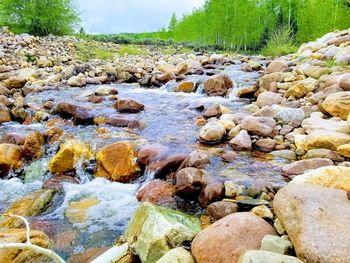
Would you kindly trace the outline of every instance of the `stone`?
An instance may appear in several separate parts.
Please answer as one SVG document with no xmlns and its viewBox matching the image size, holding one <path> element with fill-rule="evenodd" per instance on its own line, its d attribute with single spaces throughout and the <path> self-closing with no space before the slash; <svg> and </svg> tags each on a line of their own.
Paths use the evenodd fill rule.
<svg viewBox="0 0 350 263">
<path fill-rule="evenodd" d="M 149 171 L 153 173 L 156 178 L 164 179 L 166 176 L 177 171 L 185 160 L 186 159 L 186 155 L 180 154 L 172 154 L 168 155 L 164 155 L 158 159 L 158 158 L 149 164 L 148 169 Z"/>
<path fill-rule="evenodd" d="M 329 149 L 335 151 L 336 151 L 339 146 L 346 144 L 350 142 L 350 135 L 338 132 L 323 130 L 319 130 L 313 132 L 306 136 L 300 135 L 302 136 L 296 136 L 296 140 L 295 142 L 297 147 L 305 150 L 318 149 L 316 148 Z"/>
<path fill-rule="evenodd" d="M 278 143 L 276 142 L 278 141 L 268 138 L 264 139 L 260 139 L 254 144 L 257 149 L 264 152 L 270 152 L 274 150 Z"/>
<path fill-rule="evenodd" d="M 212 221 L 216 221 L 230 214 L 235 213 L 238 211 L 238 205 L 232 202 L 222 201 L 218 201 L 220 202 L 215 202 L 211 204 L 207 207 L 207 212 Z"/>
<path fill-rule="evenodd" d="M 331 69 L 326 67 L 316 66 L 307 66 L 307 67 L 303 69 L 303 73 L 308 77 L 315 78 L 313 79 L 318 79 L 323 75 L 329 75 L 327 74 L 331 73 Z"/>
<path fill-rule="evenodd" d="M 168 151 L 168 147 L 165 146 L 160 144 L 145 144 L 147 145 L 143 145 L 138 151 L 137 158 L 138 158 L 138 162 L 145 166 L 149 165 L 154 159 L 160 156 Z"/>
<path fill-rule="evenodd" d="M 292 97 L 297 98 L 301 98 L 305 96 L 310 92 L 314 91 L 317 87 L 318 85 L 318 81 L 312 78 L 308 78 L 299 82 L 288 89 L 285 95 L 287 98 Z"/>
<path fill-rule="evenodd" d="M 5 105 L 1 105 L 0 103 L 0 124 L 7 122 L 10 122 L 11 120 L 11 116 L 10 111 Z"/>
<path fill-rule="evenodd" d="M 267 251 L 256 250 L 252 250 L 243 254 L 243 255 L 238 262 L 239 263 L 302 263 L 304 262 L 295 257 L 290 256 L 282 255 L 281 254 Z"/>
<path fill-rule="evenodd" d="M 236 152 L 232 151 L 226 151 L 225 153 L 220 156 L 223 161 L 229 163 L 233 163 L 237 158 L 238 154 Z"/>
<path fill-rule="evenodd" d="M 297 126 L 301 126 L 300 125 L 305 118 L 305 114 L 303 110 L 299 108 L 296 109 L 292 108 L 281 108 L 277 113 L 275 116 L 275 119 L 279 121 L 283 124 L 295 123 Z"/>
<path fill-rule="evenodd" d="M 192 253 L 197 263 L 211 263 L 216 262 L 227 263 L 238 262 L 239 258 L 247 251 L 255 249 L 260 249 L 262 240 L 265 235 L 274 235 L 275 233 L 274 229 L 265 221 L 259 217 L 249 213 L 233 213 L 217 221 L 199 233 L 192 242 Z"/>
<path fill-rule="evenodd" d="M 348 225 L 350 214 L 350 203 L 347 197 L 346 192 L 338 189 L 328 188 L 313 185 L 295 184 L 290 184 L 278 191 L 275 197 L 273 204 L 275 213 L 285 228 L 297 254 L 298 258 L 304 262 L 335 263 L 350 261 L 350 255 L 347 251 L 350 246 L 350 229 Z"/>
<path fill-rule="evenodd" d="M 238 135 L 233 138 L 233 139 L 229 141 L 230 146 L 235 150 L 242 151 L 251 151 L 252 149 L 252 141 L 247 131 L 245 130 L 241 130 Z"/>
<path fill-rule="evenodd" d="M 274 119 L 265 117 L 245 117 L 240 124 L 241 129 L 243 129 L 256 135 L 267 137 L 272 135 L 276 125 L 276 123 Z"/>
<path fill-rule="evenodd" d="M 268 91 L 266 92 L 264 92 L 259 95 L 256 101 L 256 105 L 260 107 L 260 108 L 264 106 L 271 106 L 277 104 L 281 104 L 283 98 L 282 97 L 280 94 Z"/>
<path fill-rule="evenodd" d="M 100 86 L 95 90 L 95 94 L 98 96 L 101 96 L 114 95 L 118 94 L 118 91 L 114 88 L 107 86 Z"/>
<path fill-rule="evenodd" d="M 346 74 L 344 74 L 340 80 L 339 79 L 338 86 L 345 91 L 350 91 L 350 73 Z"/>
<path fill-rule="evenodd" d="M 309 184 L 340 189 L 345 191 L 350 192 L 350 167 L 332 166 L 325 166 L 327 167 L 322 167 L 303 174 L 295 177 L 290 183 L 297 184 Z"/>
<path fill-rule="evenodd" d="M 270 87 L 273 82 L 283 82 L 286 76 L 286 74 L 281 72 L 276 72 L 274 73 L 269 74 L 262 76 L 259 80 L 259 87 L 263 90 L 270 90 Z"/>
<path fill-rule="evenodd" d="M 144 105 L 134 100 L 118 100 L 115 105 L 115 109 L 116 108 L 118 112 L 125 113 L 137 113 L 144 110 Z"/>
<path fill-rule="evenodd" d="M 274 151 L 270 153 L 273 157 L 282 158 L 282 159 L 291 160 L 296 160 L 297 158 L 297 157 L 294 151 L 290 150 L 276 150 L 278 151 Z"/>
<path fill-rule="evenodd" d="M 217 182 L 206 185 L 205 187 L 201 193 L 199 198 L 199 202 L 201 206 L 201 207 L 205 208 L 210 204 L 223 198 L 224 197 L 225 191 L 224 184 L 220 182 Z"/>
<path fill-rule="evenodd" d="M 338 132 L 347 134 L 350 133 L 350 127 L 348 126 L 346 121 L 342 121 L 342 120 L 338 118 L 326 119 L 322 118 L 324 117 L 322 113 L 320 113 L 316 112 L 311 114 L 310 118 L 306 119 L 302 122 L 302 128 L 304 128 L 306 133 L 310 134 L 314 131 L 323 130 Z"/>
<path fill-rule="evenodd" d="M 156 262 L 160 259 L 173 248 L 180 246 L 186 241 L 191 241 L 201 230 L 201 223 L 199 219 L 195 217 L 176 211 L 166 208 L 152 205 L 148 203 L 142 203 L 136 211 L 128 225 L 124 235 L 131 248 L 140 258 L 143 263 L 151 263 Z"/>
<path fill-rule="evenodd" d="M 93 122 L 93 115 L 91 114 L 89 109 L 79 105 L 74 102 L 68 102 L 70 101 L 66 102 L 61 102 L 57 104 L 56 109 L 55 111 L 63 118 L 73 118 L 74 123 L 77 124 L 92 124 Z"/>
<path fill-rule="evenodd" d="M 313 150 L 309 150 L 304 156 L 305 159 L 322 158 L 328 158 L 332 160 L 333 161 L 343 161 L 344 159 L 344 158 L 340 156 L 337 152 L 327 149 L 311 149 Z"/>
<path fill-rule="evenodd" d="M 350 158 L 350 144 L 346 144 L 342 145 L 337 148 L 337 152 L 338 154 L 347 158 Z"/>
<path fill-rule="evenodd" d="M 196 91 L 196 88 L 193 82 L 191 81 L 182 81 L 184 82 L 180 82 L 177 88 L 177 90 L 178 92 L 191 93 Z"/>
<path fill-rule="evenodd" d="M 274 216 L 271 210 L 265 205 L 260 205 L 255 207 L 250 210 L 250 213 L 256 214 L 255 215 L 265 219 L 274 219 Z"/>
<path fill-rule="evenodd" d="M 87 197 L 89 198 L 84 198 L 78 201 L 71 201 L 68 206 L 65 212 L 65 216 L 68 220 L 69 222 L 73 224 L 80 223 L 84 223 L 89 220 L 88 211 L 89 209 L 99 204 L 100 202 L 97 198 L 93 197 Z"/>
<path fill-rule="evenodd" d="M 95 173 L 96 176 L 100 177 L 104 177 L 112 181 L 119 182 L 129 182 L 137 178 L 140 174 L 141 170 L 137 162 L 136 153 L 133 146 L 130 142 L 118 142 L 106 146 L 99 150 L 96 155 L 97 167 Z"/>
<path fill-rule="evenodd" d="M 208 159 L 208 155 L 202 152 L 197 151 L 193 151 L 188 155 L 181 165 L 180 169 L 187 167 L 202 168 L 206 165 L 211 163 L 209 157 Z"/>
<path fill-rule="evenodd" d="M 138 201 L 143 202 L 148 202 L 153 204 L 160 205 L 164 204 L 171 203 L 175 200 L 173 197 L 175 193 L 175 189 L 174 188 L 170 183 L 157 179 L 148 183 L 144 186 L 138 191 L 137 196 Z"/>
<path fill-rule="evenodd" d="M 189 252 L 183 248 L 182 247 L 178 247 L 178 248 L 171 249 L 170 251 L 166 253 L 163 257 L 159 259 L 156 263 L 175 263 L 173 262 L 180 263 L 195 263 L 193 258 Z"/>
<path fill-rule="evenodd" d="M 13 76 L 15 77 L 10 77 L 10 78 L 4 81 L 5 87 L 9 89 L 19 89 L 23 88 L 26 83 L 27 82 L 25 78 L 19 77 L 17 77 Z"/>
<path fill-rule="evenodd" d="M 208 176 L 204 170 L 191 167 L 186 168 L 182 169 L 178 172 L 177 172 L 175 177 L 176 183 L 175 185 L 176 189 L 176 193 L 179 195 L 187 195 L 198 194 L 207 183 L 207 176 Z"/>
<path fill-rule="evenodd" d="M 42 255 L 35 252 L 31 250 L 11 249 L 2 249 L 0 252 L 0 262 L 5 263 L 15 263 L 33 262 L 42 262 Z M 0 230 L 0 244 L 9 243 L 18 243 L 22 244 L 27 242 L 27 232 L 25 228 L 4 228 Z M 35 230 L 30 230 L 30 242 L 34 245 L 44 248 L 49 248 L 50 244 L 50 240 L 48 236 L 43 232 Z"/>
<path fill-rule="evenodd" d="M 234 86 L 232 81 L 227 75 L 223 74 L 213 76 L 204 83 L 204 89 L 206 93 L 210 96 L 223 96 L 227 95 L 228 91 Z"/>
<path fill-rule="evenodd" d="M 69 78 L 67 82 L 68 85 L 72 87 L 81 87 L 86 86 L 86 82 L 84 77 L 76 76 L 72 76 L 74 77 Z"/>
<path fill-rule="evenodd" d="M 287 239 L 282 237 L 271 235 L 266 235 L 263 239 L 261 245 L 261 250 L 277 253 L 281 254 L 283 255 L 288 254 L 292 251 L 293 247 L 292 243 Z"/>
<path fill-rule="evenodd" d="M 227 197 L 234 198 L 242 194 L 243 192 L 243 187 L 242 187 L 231 181 L 226 181 L 224 182 L 225 192 L 225 196 Z"/>
<path fill-rule="evenodd" d="M 215 104 L 211 106 L 204 112 L 203 117 L 207 119 L 209 119 L 213 117 L 217 117 L 217 118 L 221 116 L 222 115 L 222 111 L 220 106 L 219 104 Z"/>
<path fill-rule="evenodd" d="M 34 159 L 38 159 L 42 154 L 42 148 L 45 142 L 43 135 L 39 132 L 31 132 L 26 138 L 24 142 L 23 152 L 24 156 L 31 160 Z"/>
<path fill-rule="evenodd" d="M 36 216 L 40 214 L 46 210 L 51 204 L 55 193 L 55 191 L 50 189 L 43 190 L 39 190 L 29 194 L 17 200 L 6 210 L 5 214 L 11 214 L 25 217 L 29 217 Z M 0 222 L 0 227 L 16 228 L 20 227 L 24 225 L 23 221 L 17 218 L 11 217 L 7 217 L 4 221 Z"/>
<path fill-rule="evenodd" d="M 78 162 L 85 161 L 89 160 L 92 156 L 91 150 L 83 142 L 76 140 L 68 140 L 61 144 L 59 150 L 54 157 L 50 160 L 49 165 L 49 172 L 56 174 L 62 174 L 70 171 L 75 170 L 75 166 Z"/>
<path fill-rule="evenodd" d="M 266 73 L 268 74 L 276 72 L 283 72 L 287 70 L 289 66 L 288 65 L 287 61 L 281 60 L 275 60 L 271 62 L 266 69 Z"/>
<path fill-rule="evenodd" d="M 212 120 L 214 121 L 209 121 L 206 125 L 202 127 L 199 133 L 199 137 L 201 141 L 201 142 L 209 144 L 215 144 L 221 142 L 221 141 L 226 133 L 226 129 L 223 124 L 222 124 L 218 121 Z"/>
<path fill-rule="evenodd" d="M 257 71 L 261 69 L 262 69 L 262 65 L 258 62 L 260 61 L 251 60 L 248 62 L 248 66 L 253 70 Z"/>
<path fill-rule="evenodd" d="M 335 117 L 339 117 L 344 120 L 347 120 L 348 117 L 350 112 L 350 91 L 346 91 L 344 92 L 340 92 L 332 94 L 329 95 L 324 101 L 322 105 L 324 110 L 328 112 L 331 115 Z"/>
<path fill-rule="evenodd" d="M 239 89 L 236 94 L 237 97 L 240 98 L 253 98 L 255 93 L 258 91 L 258 87 L 256 86 L 247 86 L 249 87 L 244 87 Z"/>
<path fill-rule="evenodd" d="M 2 143 L 4 144 L 0 144 L 0 178 L 1 178 L 6 175 L 11 169 L 13 170 L 17 170 L 23 167 L 23 151 L 21 147 L 13 144 Z"/>
<path fill-rule="evenodd" d="M 330 159 L 322 158 L 317 158 L 313 159 L 310 159 L 302 160 L 294 162 L 295 163 L 288 164 L 282 167 L 282 174 L 285 176 L 290 177 L 288 176 L 298 175 L 302 174 L 308 170 L 315 169 L 326 166 L 330 166 L 334 164 Z"/>
</svg>

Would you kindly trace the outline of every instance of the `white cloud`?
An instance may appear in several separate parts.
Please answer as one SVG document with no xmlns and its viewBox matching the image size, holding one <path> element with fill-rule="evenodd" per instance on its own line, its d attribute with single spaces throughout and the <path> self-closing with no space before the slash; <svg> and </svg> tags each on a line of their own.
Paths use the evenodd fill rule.
<svg viewBox="0 0 350 263">
<path fill-rule="evenodd" d="M 202 6 L 206 0 L 122 0 L 77 0 L 81 16 L 83 26 L 86 31 L 92 33 L 111 33 L 156 31 L 161 27 L 168 24 L 173 11 L 180 17 L 185 13 L 190 13 L 193 8 Z"/>
</svg>

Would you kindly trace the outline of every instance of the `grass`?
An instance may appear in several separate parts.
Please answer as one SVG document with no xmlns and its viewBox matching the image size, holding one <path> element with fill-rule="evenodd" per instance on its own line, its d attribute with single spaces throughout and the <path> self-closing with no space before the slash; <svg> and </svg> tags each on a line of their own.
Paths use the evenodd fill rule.
<svg viewBox="0 0 350 263">
<path fill-rule="evenodd" d="M 289 54 L 294 53 L 296 52 L 298 48 L 296 44 L 292 35 L 292 31 L 291 29 L 287 27 L 283 27 L 276 31 L 268 41 L 267 44 L 263 50 L 262 48 L 261 54 L 265 56 L 270 56 L 275 57 Z"/>
<path fill-rule="evenodd" d="M 76 45 L 78 58 L 83 61 L 87 61 L 91 59 L 108 60 L 112 60 L 115 56 L 115 51 L 107 47 L 101 45 L 89 44 L 90 45 L 82 44 L 78 44 Z"/>
<path fill-rule="evenodd" d="M 149 53 L 147 49 L 146 48 L 134 45 L 121 45 L 118 51 L 118 54 L 122 56 L 127 54 L 129 55 L 133 55 L 138 56 L 136 55 L 143 56 L 147 56 Z"/>
</svg>

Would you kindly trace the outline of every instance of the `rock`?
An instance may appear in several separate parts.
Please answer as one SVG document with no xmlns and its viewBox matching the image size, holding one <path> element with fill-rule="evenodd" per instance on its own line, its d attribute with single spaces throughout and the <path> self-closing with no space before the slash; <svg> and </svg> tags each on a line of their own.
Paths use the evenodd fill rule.
<svg viewBox="0 0 350 263">
<path fill-rule="evenodd" d="M 171 203 L 174 201 L 173 197 L 175 193 L 175 189 L 174 188 L 170 183 L 157 179 L 148 183 L 143 187 L 141 188 L 137 194 L 137 197 L 138 201 L 143 202 L 149 202 L 158 205 L 164 204 Z"/>
<path fill-rule="evenodd" d="M 344 159 L 334 151 L 327 149 L 312 149 L 307 152 L 304 157 L 305 159 L 322 158 L 327 158 L 332 160 L 333 161 L 343 161 Z"/>
<path fill-rule="evenodd" d="M 206 154 L 202 152 L 194 151 L 188 155 L 181 165 L 180 169 L 181 168 L 190 167 L 199 168 L 203 168 L 206 164 L 210 164 L 211 163 L 210 160 Z"/>
<path fill-rule="evenodd" d="M 238 135 L 229 142 L 230 146 L 235 150 L 242 151 L 251 151 L 252 149 L 252 141 L 247 131 L 245 130 L 241 130 Z"/>
<path fill-rule="evenodd" d="M 271 62 L 266 69 L 266 73 L 269 74 L 277 72 L 283 72 L 287 70 L 289 66 L 288 65 L 287 61 L 281 60 L 275 60 Z"/>
<path fill-rule="evenodd" d="M 134 100 L 118 100 L 115 105 L 115 107 L 119 112 L 124 113 L 137 113 L 144 110 L 144 105 Z"/>
<path fill-rule="evenodd" d="M 110 115 L 105 120 L 105 122 L 108 124 L 117 127 L 125 127 L 132 128 L 132 127 L 136 128 L 140 126 L 140 122 L 137 119 L 129 118 L 122 117 L 118 115 L 114 114 Z M 100 119 L 100 117 L 97 117 L 93 119 L 96 124 Z M 104 117 L 102 117 L 102 120 L 104 120 Z"/>
<path fill-rule="evenodd" d="M 274 216 L 271 210 L 265 205 L 260 205 L 255 207 L 249 212 L 254 214 L 256 214 L 255 215 L 265 219 L 274 219 Z"/>
<path fill-rule="evenodd" d="M 279 151 L 274 151 L 270 153 L 273 157 L 276 157 L 288 160 L 296 160 L 297 158 L 297 157 L 294 151 L 290 150 L 277 150 Z"/>
<path fill-rule="evenodd" d="M 139 164 L 140 163 L 146 166 L 150 164 L 155 158 L 160 156 L 162 154 L 167 152 L 169 148 L 160 144 L 148 144 L 143 146 L 138 150 L 138 156 L 137 156 Z"/>
<path fill-rule="evenodd" d="M 347 158 L 350 158 L 350 144 L 346 144 L 342 145 L 337 148 L 337 152 L 338 154 Z"/>
<path fill-rule="evenodd" d="M 233 163 L 237 158 L 238 154 L 236 152 L 232 151 L 228 151 L 226 152 L 220 156 L 223 161 L 229 163 Z"/>
<path fill-rule="evenodd" d="M 5 105 L 1 105 L 0 103 L 0 124 L 7 122 L 10 122 L 11 120 L 11 115 L 9 110 Z"/>
<path fill-rule="evenodd" d="M 98 151 L 96 155 L 97 166 L 96 170 L 95 175 L 100 177 L 104 177 L 112 181 L 119 182 L 129 182 L 134 179 L 140 175 L 141 170 L 137 162 L 136 153 L 133 147 L 130 142 L 118 142 L 106 146 Z"/>
<path fill-rule="evenodd" d="M 86 85 L 86 82 L 84 77 L 76 76 L 72 76 L 74 77 L 69 78 L 67 84 L 72 87 L 82 87 Z"/>
<path fill-rule="evenodd" d="M 301 98 L 305 96 L 310 92 L 314 91 L 317 87 L 318 85 L 318 81 L 314 79 L 310 78 L 303 80 L 294 85 L 290 88 L 288 89 L 285 95 L 288 99 L 288 97 Z"/>
<path fill-rule="evenodd" d="M 339 79 L 338 86 L 345 91 L 350 91 L 350 74 L 348 73 L 349 74 L 344 74 L 340 80 Z"/>
<path fill-rule="evenodd" d="M 69 222 L 73 224 L 80 223 L 84 223 L 89 220 L 88 210 L 93 207 L 99 204 L 100 202 L 97 198 L 93 197 L 87 197 L 89 198 L 84 198 L 78 201 L 71 201 L 65 212 L 65 216 L 68 220 Z"/>
<path fill-rule="evenodd" d="M 199 198 L 199 202 L 201 206 L 201 207 L 205 208 L 210 204 L 223 198 L 225 193 L 225 191 L 224 184 L 220 182 L 215 182 L 217 183 L 213 183 L 206 185 L 206 186 L 201 193 Z"/>
<path fill-rule="evenodd" d="M 347 134 L 350 133 L 350 131 L 349 126 L 348 126 L 346 121 L 342 121 L 341 119 L 337 118 L 328 119 L 324 119 L 322 113 L 321 113 L 316 112 L 311 114 L 310 118 L 306 119 L 302 122 L 302 128 L 304 128 L 306 133 L 310 134 L 314 131 L 323 130 L 338 132 Z"/>
<path fill-rule="evenodd" d="M 302 263 L 304 262 L 295 257 L 283 255 L 276 253 L 265 251 L 256 250 L 252 250 L 243 254 L 243 255 L 238 262 L 239 263 Z"/>
<path fill-rule="evenodd" d="M 288 254 L 292 251 L 293 247 L 292 243 L 287 239 L 282 237 L 271 235 L 267 235 L 263 238 L 261 246 L 261 250 L 277 253 L 281 254 L 283 255 Z"/>
<path fill-rule="evenodd" d="M 176 188 L 176 193 L 179 195 L 185 195 L 198 194 L 207 183 L 207 175 L 205 171 L 203 170 L 191 167 L 186 168 L 182 169 L 176 174 L 175 178 L 176 182 L 175 186 Z"/>
<path fill-rule="evenodd" d="M 224 125 L 227 131 L 231 131 L 236 126 L 234 121 L 235 115 L 233 114 L 224 114 L 220 116 L 219 122 L 222 123 Z"/>
<path fill-rule="evenodd" d="M 227 197 L 234 198 L 242 194 L 243 192 L 243 188 L 240 186 L 231 181 L 226 181 L 224 182 L 225 192 L 225 196 Z"/>
<path fill-rule="evenodd" d="M 264 92 L 259 95 L 256 102 L 256 105 L 260 107 L 260 108 L 264 106 L 269 106 L 281 104 L 282 100 L 282 96 L 280 94 L 272 92 L 266 91 L 268 92 Z"/>
<path fill-rule="evenodd" d="M 42 134 L 38 132 L 31 132 L 26 138 L 24 142 L 23 152 L 24 156 L 31 160 L 34 159 L 38 159 L 42 154 L 42 148 L 45 142 Z"/>
<path fill-rule="evenodd" d="M 39 190 L 35 192 L 29 194 L 17 200 L 7 209 L 6 214 L 19 215 L 17 216 L 29 217 L 36 216 L 40 214 L 46 210 L 51 204 L 55 193 L 55 191 L 50 189 L 46 189 L 44 190 Z M 0 222 L 0 227 L 4 227 L 15 228 L 23 226 L 24 222 L 20 219 L 11 217 L 7 217 L 4 221 Z"/>
<path fill-rule="evenodd" d="M 222 218 L 199 233 L 192 242 L 192 253 L 197 263 L 210 263 L 217 262 L 226 263 L 238 262 L 239 258 L 247 251 L 254 249 L 260 249 L 262 239 L 266 235 L 274 235 L 275 233 L 274 229 L 264 220 L 250 213 L 235 213 Z"/>
<path fill-rule="evenodd" d="M 248 66 L 253 70 L 257 71 L 261 69 L 262 69 L 262 65 L 257 61 L 251 60 L 248 62 Z"/>
<path fill-rule="evenodd" d="M 230 214 L 235 213 L 238 211 L 238 205 L 232 202 L 220 201 L 219 202 L 215 202 L 211 204 L 207 207 L 207 212 L 212 221 L 216 221 Z"/>
<path fill-rule="evenodd" d="M 63 187 L 62 183 L 67 182 L 71 184 L 79 184 L 80 182 L 77 178 L 67 175 L 55 175 L 55 176 L 45 181 L 42 187 L 44 189 L 52 189 L 58 192 L 63 192 Z M 27 178 L 27 173 L 26 175 L 26 180 Z M 37 176 L 37 174 L 34 175 Z M 41 168 L 43 167 L 38 167 Z M 46 174 L 46 171 L 45 172 Z"/>
<path fill-rule="evenodd" d="M 277 193 L 274 200 L 274 210 L 277 216 L 285 228 L 292 243 L 299 259 L 305 262 L 334 263 L 343 262 L 350 262 L 350 255 L 347 250 L 350 245 L 350 228 L 348 227 L 348 222 L 350 215 L 350 203 L 345 192 L 341 190 L 316 186 L 299 184 L 289 184 Z"/>
<path fill-rule="evenodd" d="M 308 77 L 315 78 L 313 79 L 318 79 L 323 75 L 329 75 L 327 74 L 331 73 L 331 69 L 329 68 L 317 66 L 309 66 L 303 69 L 304 76 L 305 74 Z"/>
<path fill-rule="evenodd" d="M 222 111 L 220 106 L 219 104 L 215 104 L 213 105 L 206 110 L 203 115 L 205 117 L 203 118 L 209 119 L 214 117 L 218 118 L 222 115 Z"/>
<path fill-rule="evenodd" d="M 287 124 L 292 123 L 296 124 L 296 126 L 300 126 L 300 125 L 305 118 L 305 114 L 303 110 L 302 109 L 286 108 L 281 108 L 277 113 L 275 116 L 275 119 L 279 121 L 283 124 Z"/>
<path fill-rule="evenodd" d="M 201 142 L 211 144 L 215 144 L 220 142 L 223 138 L 226 133 L 226 129 L 225 129 L 224 125 L 217 121 L 213 120 L 214 121 L 209 121 L 206 125 L 202 127 L 199 133 L 199 135 Z"/>
<path fill-rule="evenodd" d="M 7 174 L 11 169 L 13 170 L 17 170 L 23 167 L 23 161 L 22 163 L 23 155 L 23 151 L 21 147 L 13 144 L 8 144 L 4 143 L 6 144 L 0 144 L 0 178 L 7 175 Z"/>
<path fill-rule="evenodd" d="M 75 124 L 92 124 L 93 122 L 93 115 L 91 114 L 89 109 L 79 105 L 74 102 L 60 102 L 56 107 L 56 113 L 57 113 L 63 118 L 73 118 Z"/>
<path fill-rule="evenodd" d="M 84 143 L 80 141 L 74 140 L 67 140 L 61 145 L 59 150 L 54 157 L 50 160 L 49 167 L 49 172 L 56 174 L 60 174 L 75 170 L 75 166 L 77 162 L 85 161 L 89 160 L 92 156 L 91 150 Z"/>
<path fill-rule="evenodd" d="M 156 178 L 159 178 L 163 179 L 169 174 L 177 171 L 180 167 L 186 158 L 186 155 L 180 154 L 170 154 L 172 155 L 167 155 L 163 156 L 160 158 L 155 160 L 148 166 L 148 170 L 153 173 Z"/>
<path fill-rule="evenodd" d="M 4 81 L 5 87 L 9 89 L 19 89 L 23 88 L 26 83 L 27 82 L 25 78 L 19 77 L 10 77 L 10 78 Z"/>
<path fill-rule="evenodd" d="M 184 82 L 180 82 L 177 88 L 177 90 L 178 92 L 191 93 L 196 91 L 196 88 L 193 82 L 191 81 L 182 81 Z"/>
<path fill-rule="evenodd" d="M 173 262 L 180 263 L 195 263 L 193 258 L 189 252 L 183 248 L 182 247 L 178 247 L 178 248 L 171 249 L 170 251 L 166 253 L 163 257 L 159 259 L 156 263 L 175 263 Z"/>
<path fill-rule="evenodd" d="M 278 143 L 275 140 L 268 138 L 264 139 L 260 139 L 255 143 L 255 147 L 259 150 L 265 152 L 270 152 L 274 150 Z"/>
<path fill-rule="evenodd" d="M 239 98 L 253 98 L 255 93 L 258 91 L 258 87 L 256 86 L 247 86 L 249 87 L 244 87 L 239 89 L 237 92 L 236 96 Z"/>
<path fill-rule="evenodd" d="M 198 218 L 187 215 L 183 213 L 166 208 L 152 205 L 148 203 L 143 203 L 136 211 L 127 228 L 124 236 L 132 249 L 140 258 L 143 263 L 151 263 L 156 262 L 174 247 L 181 246 L 186 241 L 191 241 L 201 229 L 201 224 Z"/>
<path fill-rule="evenodd" d="M 350 192 L 350 167 L 332 166 L 328 166 L 326 167 L 322 167 L 303 174 L 295 177 L 290 183 L 297 184 L 309 184 L 340 189 L 345 191 Z"/>
<path fill-rule="evenodd" d="M 210 96 L 223 96 L 227 95 L 228 91 L 234 86 L 232 81 L 231 80 L 228 76 L 223 74 L 213 76 L 204 83 L 204 89 L 206 93 Z"/>
<path fill-rule="evenodd" d="M 174 73 L 170 72 L 164 72 L 166 73 L 156 75 L 155 77 L 157 82 L 164 84 L 172 80 L 176 79 L 176 77 Z"/>
<path fill-rule="evenodd" d="M 241 129 L 247 130 L 247 131 L 257 135 L 267 137 L 267 136 L 271 136 L 275 128 L 276 124 L 275 120 L 271 118 L 263 117 L 245 117 L 240 124 Z"/>
<path fill-rule="evenodd" d="M 31 250 L 11 249 L 2 249 L 0 252 L 0 262 L 5 263 L 15 263 L 33 262 L 43 262 L 43 256 Z M 27 232 L 25 228 L 21 229 L 17 228 L 4 228 L 0 230 L 0 244 L 9 243 L 19 243 L 21 244 L 27 242 Z M 43 232 L 34 230 L 30 230 L 30 240 L 32 244 L 44 248 L 48 248 L 50 245 L 50 240 L 48 236 Z"/>
<path fill-rule="evenodd" d="M 301 148 L 305 150 L 318 149 L 316 148 L 329 149 L 335 151 L 336 151 L 339 146 L 346 144 L 350 142 L 350 135 L 338 132 L 323 130 L 318 130 L 320 131 L 315 131 L 306 136 L 300 135 L 302 136 L 297 137 L 295 142 L 298 148 Z M 298 139 L 301 141 L 296 140 Z"/>
<path fill-rule="evenodd" d="M 340 92 L 332 94 L 331 94 L 327 97 L 323 103 L 323 109 L 329 113 L 331 115 L 335 117 L 339 117 L 344 120 L 347 120 L 348 117 L 350 112 L 350 91 L 345 91 L 347 92 Z"/>
<path fill-rule="evenodd" d="M 315 158 L 315 159 L 300 160 L 290 164 L 288 164 L 282 167 L 282 174 L 287 177 L 290 176 L 303 174 L 305 171 L 322 167 L 326 166 L 330 166 L 334 164 L 330 159 Z"/>
<path fill-rule="evenodd" d="M 100 86 L 95 90 L 95 94 L 98 96 L 103 96 L 114 95 L 118 94 L 118 91 L 115 89 L 111 87 L 107 86 Z"/>
</svg>

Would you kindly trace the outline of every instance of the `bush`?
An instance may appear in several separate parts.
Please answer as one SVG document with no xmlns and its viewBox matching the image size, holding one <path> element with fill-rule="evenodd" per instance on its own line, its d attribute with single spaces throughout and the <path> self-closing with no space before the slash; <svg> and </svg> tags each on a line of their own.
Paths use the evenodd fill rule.
<svg viewBox="0 0 350 263">
<path fill-rule="evenodd" d="M 288 27 L 282 27 L 277 30 L 271 37 L 268 41 L 267 44 L 261 53 L 266 56 L 271 56 L 275 57 L 284 55 L 296 52 L 297 51 L 297 47 L 292 33 L 293 31 Z"/>
</svg>

